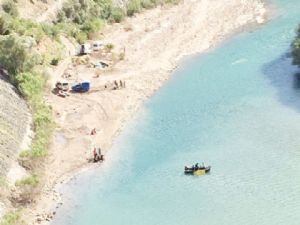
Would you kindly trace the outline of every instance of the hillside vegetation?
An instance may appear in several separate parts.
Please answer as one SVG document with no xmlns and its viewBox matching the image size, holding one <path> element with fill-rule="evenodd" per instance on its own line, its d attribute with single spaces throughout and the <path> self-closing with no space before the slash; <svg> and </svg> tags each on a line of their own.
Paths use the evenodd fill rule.
<svg viewBox="0 0 300 225">
<path fill-rule="evenodd" d="M 300 24 L 297 30 L 297 35 L 294 40 L 292 44 L 292 52 L 293 60 L 293 64 L 299 66 L 300 68 Z"/>
</svg>

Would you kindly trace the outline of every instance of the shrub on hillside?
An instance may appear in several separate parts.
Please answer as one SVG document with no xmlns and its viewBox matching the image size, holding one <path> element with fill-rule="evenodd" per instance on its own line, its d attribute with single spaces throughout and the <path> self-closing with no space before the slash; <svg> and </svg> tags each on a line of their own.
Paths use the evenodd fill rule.
<svg viewBox="0 0 300 225">
<path fill-rule="evenodd" d="M 35 136 L 27 155 L 31 158 L 36 158 L 43 157 L 47 155 L 47 145 L 51 136 L 53 128 L 52 116 L 52 112 L 51 107 L 50 107 L 43 102 L 41 98 L 39 98 L 33 101 L 32 102 L 32 106 L 34 109 L 33 122 L 34 126 Z"/>
<path fill-rule="evenodd" d="M 83 44 L 87 41 L 88 37 L 88 35 L 86 33 L 82 32 L 77 32 L 79 33 L 74 33 L 74 37 L 79 44 Z"/>
<path fill-rule="evenodd" d="M 0 221 L 0 225 L 12 225 L 17 223 L 20 219 L 20 212 L 18 211 L 14 212 L 9 212 L 4 215 L 1 219 Z"/>
<path fill-rule="evenodd" d="M 60 28 L 54 25 L 45 24 L 41 24 L 41 28 L 45 34 L 46 35 L 49 37 L 56 39 L 57 39 L 61 31 L 62 30 L 58 29 Z"/>
<path fill-rule="evenodd" d="M 112 10 L 110 20 L 112 22 L 120 23 L 124 18 L 125 17 L 125 13 L 124 10 L 118 7 L 114 7 Z"/>
<path fill-rule="evenodd" d="M 292 44 L 292 50 L 293 64 L 299 66 L 300 68 L 300 24 L 297 31 L 297 35 Z"/>
<path fill-rule="evenodd" d="M 104 24 L 102 20 L 100 19 L 95 19 L 97 18 L 89 20 L 88 20 L 82 25 L 81 30 L 87 34 L 88 36 L 91 32 L 92 33 L 99 31 L 102 28 Z"/>
<path fill-rule="evenodd" d="M 150 0 L 142 0 L 141 2 L 141 6 L 146 9 L 149 9 L 154 7 L 156 5 Z"/>
<path fill-rule="evenodd" d="M 6 21 L 5 17 L 0 17 L 0 35 L 8 35 L 10 33 L 9 28 L 7 23 L 7 19 Z"/>
<path fill-rule="evenodd" d="M 66 34 L 64 35 L 70 36 L 75 38 L 75 34 L 79 32 L 80 30 L 79 26 L 73 23 L 56 23 L 55 25 L 54 23 L 52 30 L 53 28 L 53 32 L 58 32 L 58 34 L 61 33 Z"/>
<path fill-rule="evenodd" d="M 14 201 L 14 204 L 18 204 L 20 206 L 24 206 L 30 204 L 34 198 L 39 192 L 38 187 L 40 182 L 39 177 L 36 173 L 33 173 L 33 174 L 26 177 L 22 179 L 17 181 L 15 184 L 18 188 L 19 191 L 18 192 L 13 194 L 11 199 Z M 36 163 L 37 162 L 32 160 L 31 159 L 32 163 Z M 15 222 L 14 224 L 10 224 L 12 225 L 16 225 Z"/>
<path fill-rule="evenodd" d="M 57 22 L 60 23 L 65 22 L 66 18 L 65 12 L 63 10 L 59 10 L 56 16 L 57 18 Z"/>
<path fill-rule="evenodd" d="M 115 46 L 111 43 L 109 43 L 105 45 L 105 49 L 107 52 L 111 52 L 114 47 Z"/>
<path fill-rule="evenodd" d="M 17 7 L 15 3 L 11 0 L 6 0 L 2 5 L 2 9 L 8 14 L 12 16 L 17 17 L 19 15 Z"/>
<path fill-rule="evenodd" d="M 39 180 L 37 175 L 35 174 L 28 176 L 16 182 L 16 183 L 17 186 L 21 186 L 28 185 L 32 187 L 36 187 L 39 183 Z"/>
<path fill-rule="evenodd" d="M 8 30 L 8 34 L 12 33 L 16 33 L 20 35 L 21 36 L 27 36 L 31 37 L 35 39 L 35 41 L 40 42 L 45 35 L 46 35 L 42 25 L 37 23 L 35 23 L 32 21 L 27 19 L 23 19 L 10 16 L 6 16 L 4 19 L 5 29 Z"/>
<path fill-rule="evenodd" d="M 168 4 L 175 5 L 179 3 L 181 1 L 179 0 L 164 0 L 164 2 Z"/>
<path fill-rule="evenodd" d="M 98 9 L 96 4 L 95 4 L 94 0 L 70 0 L 69 2 L 65 3 L 65 4 L 62 9 L 62 11 L 59 11 L 59 15 L 58 22 L 63 22 L 64 20 L 68 20 L 78 24 L 81 24 L 88 19 L 100 17 L 100 9 Z"/>
<path fill-rule="evenodd" d="M 127 5 L 127 14 L 128 16 L 132 16 L 136 13 L 140 12 L 141 8 L 141 4 L 140 0 L 130 0 Z"/>
<path fill-rule="evenodd" d="M 59 61 L 59 59 L 57 58 L 53 58 L 50 63 L 51 65 L 56 66 L 58 65 Z"/>
<path fill-rule="evenodd" d="M 110 18 L 111 16 L 111 15 L 113 8 L 113 4 L 111 0 L 94 0 L 96 4 L 96 8 L 97 6 L 100 10 L 100 16 L 101 18 L 106 20 Z"/>
<path fill-rule="evenodd" d="M 16 76 L 16 80 L 18 85 L 18 89 L 19 89 L 23 96 L 29 99 L 35 97 L 36 99 L 36 97 L 41 95 L 43 89 L 44 81 L 42 77 L 36 74 L 28 73 L 30 72 L 24 72 L 26 73 L 21 73 Z"/>
<path fill-rule="evenodd" d="M 0 39 L 0 67 L 8 71 L 11 82 L 15 83 L 15 76 L 19 73 L 25 72 L 31 70 L 32 68 L 36 63 L 36 62 L 28 52 L 28 49 L 26 48 L 24 40 L 16 36 L 12 35 L 8 35 L 6 36 L 2 36 Z"/>
<path fill-rule="evenodd" d="M 37 158 L 45 156 L 47 154 L 46 147 L 49 141 L 49 139 L 52 133 L 53 127 L 51 108 L 44 103 L 42 96 L 42 91 L 44 87 L 46 78 L 45 79 L 45 75 L 38 73 L 21 73 L 16 77 L 19 89 L 23 96 L 27 98 L 33 110 L 33 127 L 35 134 L 34 138 L 30 146 L 29 150 L 21 153 L 19 157 L 26 158 Z M 34 167 L 34 164 L 30 164 L 30 167 Z"/>
</svg>

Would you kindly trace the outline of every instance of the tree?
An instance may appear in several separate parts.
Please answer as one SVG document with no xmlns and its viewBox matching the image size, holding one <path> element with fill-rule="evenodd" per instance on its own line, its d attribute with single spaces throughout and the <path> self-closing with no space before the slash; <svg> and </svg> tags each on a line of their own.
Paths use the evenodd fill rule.
<svg viewBox="0 0 300 225">
<path fill-rule="evenodd" d="M 4 17 L 0 17 L 0 35 L 5 35 L 9 34 L 9 30 L 8 25 L 6 21 L 7 21 Z"/>
<path fill-rule="evenodd" d="M 21 73 L 16 76 L 16 79 L 18 84 L 18 88 L 22 94 L 24 96 L 28 98 L 33 98 L 38 96 L 42 93 L 44 82 L 41 76 L 36 75 L 29 72 L 24 72 L 26 73 Z"/>
<path fill-rule="evenodd" d="M 19 15 L 17 7 L 15 3 L 12 0 L 9 0 L 5 1 L 2 5 L 2 9 L 8 14 L 12 16 L 17 17 Z"/>
<path fill-rule="evenodd" d="M 118 7 L 113 7 L 115 8 L 112 8 L 111 16 L 110 20 L 113 22 L 120 23 L 123 19 L 125 15 L 125 13 L 123 9 Z"/>
<path fill-rule="evenodd" d="M 127 14 L 128 16 L 132 16 L 136 13 L 140 12 L 141 8 L 141 4 L 140 0 L 130 0 L 127 5 Z"/>
<path fill-rule="evenodd" d="M 34 61 L 32 57 L 28 52 L 28 50 L 25 45 L 24 40 L 14 35 L 5 35 L 7 36 L 2 36 L 0 39 L 0 68 L 4 69 L 8 71 L 11 82 L 15 83 L 15 76 L 19 73 L 29 71 L 35 64 L 35 59 Z"/>
<path fill-rule="evenodd" d="M 297 36 L 293 42 L 292 45 L 292 51 L 293 63 L 294 65 L 298 65 L 300 68 L 300 27 L 299 25 L 297 32 Z"/>
</svg>

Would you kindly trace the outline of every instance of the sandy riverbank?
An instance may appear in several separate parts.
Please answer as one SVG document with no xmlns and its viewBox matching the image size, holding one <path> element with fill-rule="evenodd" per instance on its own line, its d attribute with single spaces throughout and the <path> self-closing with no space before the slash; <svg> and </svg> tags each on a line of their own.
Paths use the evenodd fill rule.
<svg viewBox="0 0 300 225">
<path fill-rule="evenodd" d="M 67 98 L 60 98 L 49 92 L 46 96 L 47 101 L 52 105 L 57 125 L 47 161 L 44 187 L 36 205 L 27 214 L 28 224 L 37 224 L 36 218 L 53 212 L 54 204 L 59 199 L 54 190 L 55 185 L 64 181 L 72 175 L 88 165 L 95 166 L 87 163 L 87 159 L 91 157 L 91 153 L 94 146 L 101 146 L 105 151 L 109 150 L 114 137 L 121 131 L 125 124 L 140 107 L 144 100 L 151 96 L 168 78 L 182 56 L 200 53 L 214 46 L 230 34 L 247 25 L 259 24 L 264 22 L 265 9 L 263 3 L 259 0 L 246 1 L 242 0 L 209 0 L 193 1 L 187 0 L 176 6 L 159 8 L 147 11 L 125 21 L 121 24 L 116 24 L 107 27 L 104 33 L 104 39 L 106 43 L 113 43 L 115 47 L 115 52 L 121 52 L 125 47 L 125 59 L 117 63 L 113 69 L 102 74 L 96 79 L 94 69 L 83 66 L 76 67 L 76 78 L 81 79 L 89 79 L 94 87 L 101 86 L 107 81 L 120 80 L 126 81 L 126 88 L 118 90 L 93 92 L 86 94 L 73 94 Z M 61 74 L 71 61 L 67 58 L 52 74 L 52 85 L 55 80 L 60 79 Z M 97 128 L 97 134 L 93 136 L 89 134 L 93 128 Z M 49 223 L 43 219 L 39 224 Z"/>
</svg>

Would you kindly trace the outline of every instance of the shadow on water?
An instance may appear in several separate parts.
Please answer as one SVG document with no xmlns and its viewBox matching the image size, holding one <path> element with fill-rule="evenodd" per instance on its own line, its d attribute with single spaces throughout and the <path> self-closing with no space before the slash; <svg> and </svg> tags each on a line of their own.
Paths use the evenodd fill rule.
<svg viewBox="0 0 300 225">
<path fill-rule="evenodd" d="M 297 67 L 292 65 L 292 59 L 288 50 L 286 53 L 282 55 L 278 58 L 264 65 L 262 70 L 264 75 L 270 80 L 272 85 L 276 88 L 279 101 L 283 104 L 291 108 L 292 108 L 298 112 L 300 112 L 300 71 Z"/>
</svg>

